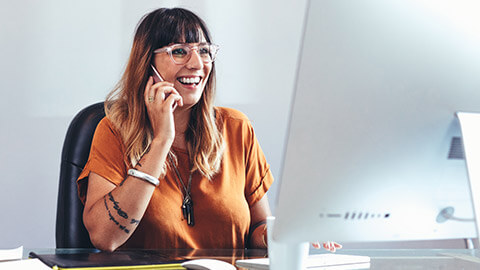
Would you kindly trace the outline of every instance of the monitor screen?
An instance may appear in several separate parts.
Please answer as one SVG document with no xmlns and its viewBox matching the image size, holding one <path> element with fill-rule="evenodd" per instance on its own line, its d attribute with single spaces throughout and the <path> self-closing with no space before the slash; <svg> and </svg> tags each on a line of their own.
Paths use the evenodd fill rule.
<svg viewBox="0 0 480 270">
<path fill-rule="evenodd" d="M 285 242 L 327 241 L 348 242 L 370 242 L 470 238 L 477 236 L 459 125 L 455 115 L 457 111 L 480 112 L 480 2 L 463 0 L 312 0 L 308 3 L 284 156 L 277 198 L 273 236 L 276 241 Z M 441 211 L 448 208 L 465 221 L 438 218 Z"/>
</svg>

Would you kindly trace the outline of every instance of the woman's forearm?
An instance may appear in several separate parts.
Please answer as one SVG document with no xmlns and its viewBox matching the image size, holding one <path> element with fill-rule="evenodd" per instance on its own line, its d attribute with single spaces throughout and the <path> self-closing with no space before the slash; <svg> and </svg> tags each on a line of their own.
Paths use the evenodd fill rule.
<svg viewBox="0 0 480 270">
<path fill-rule="evenodd" d="M 138 225 L 147 208 L 155 188 L 154 185 L 142 179 L 128 175 L 120 185 L 115 186 L 104 178 L 96 174 L 91 173 L 89 177 L 87 200 L 83 216 L 84 222 L 94 246 L 102 250 L 110 251 L 114 250 L 127 241 Z M 145 154 L 135 168 L 137 170 L 157 178 L 161 175 L 169 148 L 169 144 L 153 142 L 149 152 Z"/>
<path fill-rule="evenodd" d="M 133 177 L 128 177 L 122 185 L 109 192 L 100 199 L 96 201 L 88 211 L 84 211 L 84 222 L 94 246 L 102 250 L 113 251 L 125 242 L 132 234 L 142 217 L 147 207 L 153 192 L 155 186 L 146 182 L 139 182 L 142 180 L 130 179 Z"/>
</svg>

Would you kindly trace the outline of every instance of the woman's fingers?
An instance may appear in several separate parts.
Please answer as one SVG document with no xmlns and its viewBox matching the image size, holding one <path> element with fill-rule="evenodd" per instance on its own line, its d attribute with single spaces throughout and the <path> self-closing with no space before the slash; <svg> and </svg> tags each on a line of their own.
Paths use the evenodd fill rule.
<svg viewBox="0 0 480 270">
<path fill-rule="evenodd" d="M 160 96 L 159 98 L 169 105 L 174 109 L 177 105 L 179 106 L 183 106 L 183 100 L 179 93 L 176 90 L 176 89 L 170 86 L 166 86 L 166 87 L 161 88 L 158 92 Z"/>
<path fill-rule="evenodd" d="M 151 75 L 147 81 L 147 82 L 144 93 L 144 98 L 145 102 L 152 102 L 154 98 L 154 94 L 153 96 L 152 93 L 151 88 L 153 84 L 153 77 L 152 79 Z"/>
<path fill-rule="evenodd" d="M 179 93 L 177 92 L 172 83 L 163 81 L 163 82 L 154 83 L 152 77 L 150 76 L 146 84 L 144 96 L 147 107 L 152 107 L 152 105 L 158 106 L 162 107 L 162 105 L 170 105 L 173 109 L 177 106 L 183 106 L 183 100 Z"/>
<path fill-rule="evenodd" d="M 173 112 L 177 106 L 183 107 L 183 99 L 179 94 L 175 94 L 171 93 L 173 94 L 169 95 L 166 101 L 171 107 Z"/>
<path fill-rule="evenodd" d="M 320 243 L 318 241 L 316 242 L 311 242 L 311 245 L 316 249 L 320 249 L 321 247 Z"/>
<path fill-rule="evenodd" d="M 177 91 L 173 88 L 165 88 L 161 90 L 160 91 L 160 97 L 163 101 L 166 107 L 171 108 L 172 113 L 176 108 L 178 106 L 183 106 L 183 100 L 182 98 Z"/>
<path fill-rule="evenodd" d="M 331 241 L 323 243 L 323 247 L 327 250 L 331 251 L 329 252 L 334 252 L 338 249 L 341 249 L 342 247 L 343 246 L 339 244 Z"/>
<path fill-rule="evenodd" d="M 341 249 L 342 247 L 342 245 L 332 241 L 325 242 L 321 245 L 317 240 L 317 242 L 313 242 L 311 243 L 314 248 L 319 249 L 322 247 L 331 252 L 335 252 L 337 249 Z"/>
</svg>

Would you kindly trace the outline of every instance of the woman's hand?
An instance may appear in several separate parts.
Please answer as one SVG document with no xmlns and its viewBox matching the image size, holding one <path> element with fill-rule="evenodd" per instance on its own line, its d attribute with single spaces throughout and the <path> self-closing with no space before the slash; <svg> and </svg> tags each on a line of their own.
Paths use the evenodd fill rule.
<svg viewBox="0 0 480 270">
<path fill-rule="evenodd" d="M 331 252 L 335 252 L 337 249 L 341 249 L 342 247 L 342 245 L 332 241 L 328 241 L 323 243 L 323 249 L 324 248 L 329 251 Z M 312 242 L 312 246 L 317 249 L 320 249 L 322 246 L 319 242 Z"/>
<path fill-rule="evenodd" d="M 170 140 L 173 142 L 175 135 L 175 129 L 174 125 L 173 112 L 177 106 L 183 106 L 183 99 L 170 82 L 163 81 L 154 84 L 152 76 L 148 78 L 144 94 L 145 103 L 154 134 L 154 138 L 160 138 Z"/>
</svg>

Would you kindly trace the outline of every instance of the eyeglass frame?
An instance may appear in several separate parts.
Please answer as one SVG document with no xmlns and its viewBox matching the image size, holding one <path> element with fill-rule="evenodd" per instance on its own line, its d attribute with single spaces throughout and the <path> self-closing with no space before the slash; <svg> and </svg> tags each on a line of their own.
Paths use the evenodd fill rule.
<svg viewBox="0 0 480 270">
<path fill-rule="evenodd" d="M 211 52 L 211 60 L 209 61 L 202 61 L 205 63 L 212 63 L 215 61 L 217 53 L 220 48 L 221 47 L 217 45 L 212 43 L 208 43 L 204 42 L 206 43 L 200 43 L 196 45 L 192 45 L 188 43 L 177 43 L 164 47 L 156 49 L 152 52 L 155 54 L 166 52 L 170 57 L 173 63 L 177 64 L 179 65 L 184 64 L 189 61 L 191 59 L 192 53 L 191 51 L 196 50 L 198 54 L 199 46 L 206 45 L 210 46 L 210 50 L 214 47 L 215 52 L 213 55 Z M 172 52 L 175 46 L 185 46 L 189 48 L 190 52 L 190 56 L 185 62 L 185 63 L 177 63 L 174 59 Z"/>
</svg>

